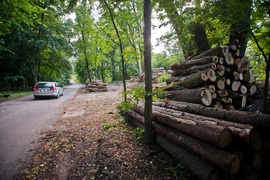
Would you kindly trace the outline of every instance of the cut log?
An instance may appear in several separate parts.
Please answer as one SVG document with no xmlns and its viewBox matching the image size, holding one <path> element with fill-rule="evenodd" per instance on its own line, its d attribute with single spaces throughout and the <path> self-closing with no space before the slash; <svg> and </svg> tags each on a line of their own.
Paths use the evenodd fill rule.
<svg viewBox="0 0 270 180">
<path fill-rule="evenodd" d="M 260 133 L 252 126 L 238 123 L 230 122 L 219 119 L 208 117 L 197 115 L 192 114 L 187 112 L 180 111 L 162 107 L 154 106 L 153 105 L 153 110 L 156 111 L 172 116 L 181 118 L 182 117 L 183 117 L 197 121 L 202 121 L 206 123 L 216 124 L 225 128 L 229 128 L 232 132 L 234 137 L 244 144 L 246 144 L 250 146 L 254 151 L 260 151 L 262 148 L 262 139 Z"/>
<path fill-rule="evenodd" d="M 202 91 L 200 93 L 201 101 L 204 105 L 209 106 L 211 105 L 212 101 L 212 95 L 210 91 L 208 90 L 210 89 L 204 88 L 200 90 Z"/>
<path fill-rule="evenodd" d="M 216 70 L 217 67 L 215 63 L 211 63 L 211 66 L 210 67 L 214 70 Z M 208 66 L 207 68 L 209 68 Z"/>
<path fill-rule="evenodd" d="M 243 73 L 239 73 L 239 80 L 243 80 L 244 76 L 244 74 Z"/>
<path fill-rule="evenodd" d="M 235 71 L 234 70 L 233 75 L 235 80 L 239 80 L 239 72 Z"/>
<path fill-rule="evenodd" d="M 225 75 L 225 71 L 226 69 L 224 65 L 217 65 L 216 70 L 217 74 L 220 76 L 224 76 Z"/>
<path fill-rule="evenodd" d="M 173 82 L 181 80 L 182 77 L 183 79 L 183 76 L 170 76 L 166 81 L 167 86 L 168 85 L 172 83 Z"/>
<path fill-rule="evenodd" d="M 191 57 L 193 58 L 188 59 L 188 61 L 192 61 L 190 60 L 201 58 L 205 56 L 226 56 L 229 52 L 229 46 L 223 45 L 219 46 L 218 46 L 209 50 L 205 51 L 201 53 L 197 53 L 196 56 Z"/>
<path fill-rule="evenodd" d="M 217 97 L 217 93 L 212 93 L 212 99 L 216 99 Z"/>
<path fill-rule="evenodd" d="M 199 115 L 200 115 L 221 119 L 228 121 L 240 123 L 245 124 L 249 124 L 260 130 L 270 131 L 270 115 L 264 114 L 258 114 L 249 112 L 235 111 L 230 111 L 219 109 L 215 109 L 196 104 L 185 103 L 185 104 L 179 102 L 171 101 L 169 102 L 171 103 L 153 102 L 153 105 L 155 105 L 169 108 L 182 111 L 193 113 Z"/>
<path fill-rule="evenodd" d="M 233 81 L 231 87 L 232 91 L 236 92 L 236 90 L 237 92 L 240 87 L 241 86 L 241 82 L 239 81 Z"/>
<path fill-rule="evenodd" d="M 245 94 L 242 98 L 242 99 L 241 107 L 243 107 L 241 108 L 246 107 L 247 100 L 247 96 Z"/>
<path fill-rule="evenodd" d="M 247 94 L 248 90 L 246 86 L 245 85 L 241 85 L 240 88 L 241 93 L 243 94 Z"/>
<path fill-rule="evenodd" d="M 222 103 L 228 104 L 232 104 L 233 101 L 232 98 L 228 97 L 223 97 L 219 96 L 215 99 L 218 101 Z"/>
<path fill-rule="evenodd" d="M 256 93 L 257 89 L 256 85 L 248 84 L 244 85 L 247 87 L 248 94 L 249 92 L 251 97 L 252 96 Z"/>
<path fill-rule="evenodd" d="M 196 73 L 200 71 L 202 71 L 213 66 L 213 64 L 216 65 L 213 63 L 209 63 L 207 64 L 199 65 L 195 65 L 187 69 L 182 68 L 180 69 L 175 69 L 172 74 L 172 76 L 175 76 L 188 75 Z"/>
<path fill-rule="evenodd" d="M 106 85 L 87 85 L 87 88 L 92 88 L 105 89 L 107 88 Z"/>
<path fill-rule="evenodd" d="M 175 69 L 171 75 L 174 76 L 188 75 L 189 74 L 187 70 L 188 69 Z"/>
<path fill-rule="evenodd" d="M 231 45 L 230 48 L 230 52 L 234 55 L 232 56 L 239 57 L 240 55 L 240 49 L 236 47 L 238 46 L 235 45 Z"/>
<path fill-rule="evenodd" d="M 225 87 L 225 82 L 223 80 L 219 80 L 218 79 L 217 84 L 218 89 L 224 89 Z"/>
<path fill-rule="evenodd" d="M 228 90 L 224 89 L 219 89 L 221 90 L 217 90 L 217 92 L 218 96 L 225 97 L 229 95 L 229 94 Z"/>
<path fill-rule="evenodd" d="M 215 93 L 216 91 L 216 87 L 213 85 L 209 85 L 208 88 L 211 93 Z"/>
<path fill-rule="evenodd" d="M 224 57 L 219 57 L 219 61 L 218 61 L 220 65 L 221 63 L 221 66 L 224 62 Z M 216 64 L 217 64 L 217 63 L 216 62 Z"/>
<path fill-rule="evenodd" d="M 204 142 L 200 140 L 175 130 L 169 127 L 164 126 L 158 123 L 154 122 L 153 126 L 156 132 L 164 137 L 168 140 L 181 147 L 198 156 L 207 162 L 222 170 L 227 173 L 231 175 L 235 174 L 239 171 L 240 167 L 240 162 L 239 158 L 235 155 L 219 149 Z"/>
<path fill-rule="evenodd" d="M 205 57 L 200 58 L 196 59 L 195 59 L 188 61 L 176 63 L 171 65 L 171 69 L 173 70 L 178 69 L 184 69 L 182 68 L 186 69 L 189 68 L 193 66 L 203 65 L 205 64 L 212 63 L 213 61 L 213 56 L 207 56 Z"/>
<path fill-rule="evenodd" d="M 139 123 L 144 124 L 145 124 L 145 120 L 144 116 L 143 116 L 140 114 L 132 110 L 129 110 L 128 115 L 130 117 L 138 121 Z"/>
<path fill-rule="evenodd" d="M 223 109 L 223 105 L 220 101 L 216 101 L 215 106 L 214 104 L 214 109 Z"/>
<path fill-rule="evenodd" d="M 247 98 L 247 96 L 245 95 L 241 95 L 235 92 L 230 91 L 230 97 L 233 99 L 234 105 L 237 109 L 240 108 L 242 108 L 246 106 Z"/>
<path fill-rule="evenodd" d="M 175 84 L 189 89 L 196 88 L 203 86 L 205 83 L 205 81 L 201 78 L 201 74 L 205 74 L 206 70 L 202 71 L 201 71 L 197 73 L 190 75 L 184 77 L 175 82 Z"/>
<path fill-rule="evenodd" d="M 183 149 L 169 141 L 165 138 L 160 135 L 156 135 L 156 142 L 163 148 L 172 156 L 180 162 L 182 162 L 185 166 L 189 168 L 192 173 L 193 174 L 198 178 L 202 180 L 210 180 L 223 179 L 223 174 L 216 168 L 208 163 L 197 157 L 193 155 L 186 150 Z"/>
<path fill-rule="evenodd" d="M 219 61 L 219 57 L 217 56 L 213 56 L 213 63 L 217 64 Z"/>
<path fill-rule="evenodd" d="M 218 147 L 225 148 L 227 148 L 230 144 L 232 140 L 232 134 L 231 130 L 228 129 L 218 125 L 215 125 L 197 120 L 193 118 L 194 119 L 188 119 L 184 117 L 180 118 L 169 115 L 153 110 L 152 115 L 154 121 L 158 122 L 173 128 L 177 130 L 190 135 L 197 138 L 212 144 Z M 144 105 L 137 105 L 135 109 L 135 111 L 141 114 L 142 116 L 144 113 Z"/>
<path fill-rule="evenodd" d="M 230 111 L 235 110 L 235 106 L 231 104 L 227 104 L 224 106 L 224 110 L 225 109 Z"/>
<path fill-rule="evenodd" d="M 233 65 L 234 63 L 234 58 L 231 52 L 229 52 L 225 57 L 225 62 L 229 65 Z"/>
<path fill-rule="evenodd" d="M 165 96 L 166 96 L 167 99 L 178 101 L 188 102 L 201 104 L 202 103 L 201 98 L 201 88 L 197 88 L 199 89 L 188 89 L 177 91 L 168 91 Z"/>
<path fill-rule="evenodd" d="M 258 152 L 254 154 L 253 157 L 253 164 L 252 162 L 253 167 L 257 170 L 261 170 L 263 167 L 263 158 L 261 152 Z"/>
<path fill-rule="evenodd" d="M 250 83 L 250 84 L 254 82 L 255 77 L 253 73 L 252 74 L 251 70 L 248 70 L 244 75 L 243 81 L 244 80 L 246 82 Z"/>
<path fill-rule="evenodd" d="M 234 55 L 232 56 L 240 56 L 240 45 L 238 40 L 235 40 L 227 46 L 231 47 L 229 48 L 230 52 Z"/>
<path fill-rule="evenodd" d="M 201 73 L 201 79 L 206 82 L 207 80 L 208 82 L 208 77 L 205 73 Z"/>
<path fill-rule="evenodd" d="M 206 71 L 207 76 L 210 81 L 215 82 L 217 77 L 215 72 L 212 68 L 208 68 Z"/>
<path fill-rule="evenodd" d="M 175 85 L 170 85 L 172 86 L 167 86 L 165 89 L 165 91 L 177 91 L 183 90 L 187 89 L 181 86 Z"/>
<path fill-rule="evenodd" d="M 243 73 L 244 71 L 248 71 L 250 68 L 250 62 L 247 57 L 246 58 L 245 56 L 241 58 L 241 60 L 237 66 L 238 71 Z"/>
<path fill-rule="evenodd" d="M 226 81 L 226 83 L 229 87 L 231 84 L 231 80 L 227 78 Z"/>
<path fill-rule="evenodd" d="M 185 166 L 189 168 L 192 173 L 197 177 L 203 180 L 210 180 L 223 179 L 223 173 L 212 165 L 197 157 L 193 155 L 183 148 L 180 147 L 176 145 L 169 141 L 165 138 L 160 135 L 156 135 L 156 142 L 163 148 L 173 157 L 180 162 L 182 162 Z M 141 119 L 140 122 L 142 119 L 144 124 L 144 117 L 141 115 L 137 113 L 138 114 L 131 117 L 131 118 L 135 117 Z M 130 115 L 133 113 L 129 114 Z"/>
</svg>

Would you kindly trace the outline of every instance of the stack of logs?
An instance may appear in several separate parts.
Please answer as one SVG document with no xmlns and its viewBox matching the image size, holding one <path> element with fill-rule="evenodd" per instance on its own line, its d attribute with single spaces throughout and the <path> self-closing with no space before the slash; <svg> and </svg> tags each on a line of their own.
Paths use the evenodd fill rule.
<svg viewBox="0 0 270 180">
<path fill-rule="evenodd" d="M 92 82 L 87 81 L 85 85 L 86 87 L 86 91 L 91 92 L 105 92 L 107 91 L 107 87 L 105 83 L 104 84 L 103 80 L 92 80 Z"/>
<path fill-rule="evenodd" d="M 240 57 L 240 47 L 238 41 L 236 41 L 232 44 L 228 45 L 222 45 L 201 53 L 196 54 L 190 57 L 184 62 L 182 62 L 171 65 L 171 69 L 173 70 L 172 76 L 167 79 L 166 84 L 173 84 L 166 89 L 167 93 L 167 98 L 172 100 L 203 104 L 207 106 L 213 106 L 222 109 L 237 109 L 245 107 L 247 103 L 248 97 L 253 96 L 256 91 L 256 86 L 252 84 L 254 80 L 254 76 L 250 70 L 250 63 L 247 57 Z"/>
<path fill-rule="evenodd" d="M 200 179 L 265 179 L 265 150 L 263 141 L 261 137 L 261 131 L 270 131 L 270 116 L 261 114 L 250 113 L 248 112 L 220 110 L 193 104 L 175 104 L 160 102 L 153 102 L 153 112 L 152 114 L 153 126 L 156 133 L 156 142 L 172 155 L 176 159 L 183 163 L 190 169 L 192 173 Z M 133 112 L 131 109 L 127 114 L 129 118 L 133 119 L 138 124 L 144 125 L 144 104 L 138 104 Z M 197 114 L 205 114 L 203 116 Z"/>
<path fill-rule="evenodd" d="M 163 68 L 165 67 L 161 67 L 159 68 L 152 68 L 152 81 L 156 83 L 157 83 L 157 82 L 158 76 L 159 78 L 162 74 L 166 73 L 170 73 L 170 71 L 167 71 Z M 143 73 L 140 77 L 141 81 L 145 81 L 145 74 Z"/>
</svg>

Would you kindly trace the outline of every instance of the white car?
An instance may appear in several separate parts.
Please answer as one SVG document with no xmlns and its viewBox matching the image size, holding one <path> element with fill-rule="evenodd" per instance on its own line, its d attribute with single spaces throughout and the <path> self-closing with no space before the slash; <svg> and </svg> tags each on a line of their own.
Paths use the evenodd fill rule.
<svg viewBox="0 0 270 180">
<path fill-rule="evenodd" d="M 63 95 L 64 90 L 62 86 L 58 85 L 60 84 L 56 82 L 39 82 L 34 86 L 33 91 L 33 95 L 35 99 L 38 99 L 40 97 L 54 97 L 58 98 Z"/>
</svg>

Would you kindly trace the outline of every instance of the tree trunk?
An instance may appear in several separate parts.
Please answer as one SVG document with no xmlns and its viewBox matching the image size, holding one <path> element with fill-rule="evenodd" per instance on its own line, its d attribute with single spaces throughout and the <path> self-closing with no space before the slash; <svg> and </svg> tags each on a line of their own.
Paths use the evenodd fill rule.
<svg viewBox="0 0 270 180">
<path fill-rule="evenodd" d="M 251 11 L 252 1 L 250 0 L 236 0 L 237 4 L 239 4 L 239 8 L 244 12 L 242 16 L 238 17 L 239 21 L 235 23 L 231 26 L 231 30 L 230 34 L 229 43 L 233 43 L 236 39 L 239 41 L 240 49 L 240 57 L 243 57 L 245 53 L 247 45 L 247 35 L 249 31 L 249 26 Z"/>
<path fill-rule="evenodd" d="M 265 113 L 267 112 L 268 102 L 268 92 L 269 80 L 270 64 L 270 52 L 268 55 L 268 61 L 266 58 L 266 67 L 265 71 L 266 73 L 265 77 L 265 81 L 263 96 L 263 112 Z"/>
<path fill-rule="evenodd" d="M 120 35 L 116 26 L 115 21 L 114 23 L 114 18 L 110 8 L 109 7 L 106 1 L 107 0 L 104 0 L 104 2 L 106 6 L 107 7 L 111 17 L 111 20 L 115 29 L 120 45 L 121 59 L 122 67 L 123 83 L 124 91 L 126 91 L 126 87 L 125 74 L 125 64 L 123 55 L 123 51 L 122 40 L 120 37 Z M 127 99 L 126 94 L 124 94 L 124 100 L 126 103 Z"/>
<path fill-rule="evenodd" d="M 77 18 L 78 24 L 81 32 L 83 44 L 84 56 L 87 70 L 89 81 L 92 82 L 91 74 L 89 66 L 89 62 L 87 56 L 87 49 L 84 31 L 83 29 L 84 25 L 81 24 L 80 19 L 81 18 Z"/>
<path fill-rule="evenodd" d="M 39 76 L 40 68 L 40 55 L 41 51 L 40 47 L 37 47 L 37 56 L 34 63 L 33 76 L 34 74 L 33 81 L 34 79 L 33 84 L 34 84 L 33 86 L 39 81 L 40 77 L 39 78 L 40 74 Z M 45 12 L 43 12 L 41 16 L 41 23 L 39 27 L 38 36 L 37 41 L 41 41 L 42 37 L 42 32 L 44 21 L 45 16 Z M 47 2 L 44 2 L 44 6 L 43 4 L 42 8 L 44 11 L 47 7 Z"/>
<path fill-rule="evenodd" d="M 151 13 L 151 0 L 144 0 L 144 53 L 145 73 L 145 89 L 146 93 L 145 98 L 145 107 L 146 113 L 144 114 L 145 120 L 145 137 L 146 141 L 150 144 L 154 144 L 154 132 L 152 124 L 152 83 L 151 62 Z"/>
</svg>

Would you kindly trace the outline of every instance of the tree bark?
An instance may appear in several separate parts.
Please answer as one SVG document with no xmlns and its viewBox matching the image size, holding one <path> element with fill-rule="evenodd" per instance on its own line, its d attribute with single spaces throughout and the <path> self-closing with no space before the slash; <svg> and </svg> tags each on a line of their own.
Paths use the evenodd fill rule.
<svg viewBox="0 0 270 180">
<path fill-rule="evenodd" d="M 157 102 L 153 102 L 153 105 L 170 108 L 173 109 L 182 111 L 192 113 L 199 115 L 211 117 L 228 121 L 233 122 L 235 122 L 243 124 L 248 124 L 253 126 L 258 129 L 268 131 L 270 131 L 270 115 L 264 114 L 257 114 L 249 112 L 235 111 L 230 111 L 219 109 L 215 109 L 207 107 L 206 107 L 196 104 L 185 103 L 185 104 L 177 102 L 170 101 L 170 103 Z"/>
<path fill-rule="evenodd" d="M 193 174 L 197 177 L 202 180 L 208 180 L 223 179 L 223 175 L 222 174 L 219 170 L 208 163 L 193 155 L 184 149 L 179 147 L 160 135 L 156 135 L 156 142 L 163 148 L 172 156 L 180 162 L 182 162 L 185 166 L 189 168 L 192 173 Z"/>
<path fill-rule="evenodd" d="M 153 120 L 160 123 L 164 124 L 177 130 L 195 137 L 207 142 L 208 142 L 218 147 L 224 148 L 228 147 L 232 140 L 232 133 L 228 128 L 224 128 L 218 125 L 208 124 L 210 123 L 201 122 L 195 119 L 188 119 L 184 117 L 180 118 L 175 117 L 161 113 L 155 110 L 154 112 L 153 110 Z M 145 108 L 141 105 L 137 105 L 135 109 L 135 111 L 143 115 L 145 112 Z"/>
<path fill-rule="evenodd" d="M 118 46 L 120 46 L 121 58 L 122 67 L 123 83 L 124 91 L 126 91 L 126 87 L 125 74 L 125 65 L 123 52 L 122 39 L 120 37 L 120 33 L 119 35 L 118 28 L 117 29 L 116 25 L 114 21 L 114 18 L 110 8 L 107 3 L 106 0 L 104 0 L 104 2 L 106 6 L 107 7 L 111 17 L 111 20 L 115 29 L 120 45 Z M 126 94 L 124 94 L 124 100 L 126 103 L 127 99 Z"/>
<path fill-rule="evenodd" d="M 187 61 L 194 60 L 192 59 L 197 59 L 201 58 L 205 56 L 226 56 L 228 54 L 229 50 L 229 46 L 223 45 L 222 46 L 218 46 L 209 50 L 201 52 L 202 53 L 197 53 L 197 55 L 196 56 L 192 56 L 192 58 L 188 58 Z"/>
<path fill-rule="evenodd" d="M 174 76 L 188 75 L 193 74 L 206 69 L 214 66 L 212 65 L 215 63 L 207 63 L 209 64 L 199 65 L 195 65 L 187 69 L 175 69 L 171 75 Z"/>
<path fill-rule="evenodd" d="M 177 69 L 181 69 L 185 68 L 186 69 L 196 65 L 199 66 L 197 65 L 202 65 L 210 63 L 213 63 L 215 58 L 215 56 L 208 56 L 204 57 L 200 57 L 196 59 L 193 59 L 189 61 L 182 62 L 176 63 L 171 65 L 171 69 L 173 70 Z"/>
<path fill-rule="evenodd" d="M 175 144 L 187 150 L 192 153 L 218 168 L 231 175 L 235 174 L 239 171 L 240 167 L 240 159 L 235 155 L 225 151 L 217 148 L 198 139 L 175 130 L 169 127 L 167 127 L 158 123 L 154 122 L 153 125 L 156 132 Z"/>
<path fill-rule="evenodd" d="M 197 88 L 199 89 L 188 89 L 177 91 L 168 91 L 166 94 L 166 98 L 170 99 L 171 100 L 187 102 L 200 104 L 202 103 L 201 100 L 201 88 Z"/>
<path fill-rule="evenodd" d="M 190 89 L 200 87 L 204 85 L 205 83 L 205 82 L 202 78 L 202 74 L 205 74 L 206 72 L 206 70 L 205 70 L 197 73 L 182 77 L 174 77 L 172 76 L 166 80 L 167 85 L 168 84 L 171 84 L 173 82 L 177 85 L 186 88 Z"/>
<path fill-rule="evenodd" d="M 232 132 L 234 137 L 239 141 L 250 146 L 255 151 L 260 151 L 262 148 L 262 138 L 260 134 L 253 126 L 244 124 L 231 122 L 209 117 L 192 114 L 187 112 L 179 111 L 162 107 L 154 106 L 153 105 L 153 110 L 165 114 L 175 117 L 179 117 L 180 118 L 184 117 L 188 119 L 193 119 L 207 123 L 215 124 L 221 126 L 225 128 L 229 128 Z"/>
<path fill-rule="evenodd" d="M 144 0 L 144 49 L 144 53 L 145 73 L 145 89 L 146 93 L 145 98 L 145 107 L 146 113 L 144 114 L 145 120 L 145 137 L 146 141 L 150 144 L 154 144 L 154 132 L 152 122 L 152 83 L 151 62 L 151 0 Z"/>
</svg>

